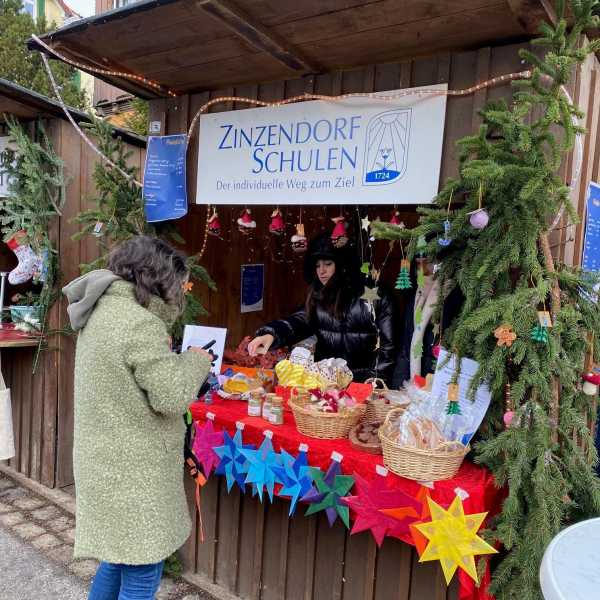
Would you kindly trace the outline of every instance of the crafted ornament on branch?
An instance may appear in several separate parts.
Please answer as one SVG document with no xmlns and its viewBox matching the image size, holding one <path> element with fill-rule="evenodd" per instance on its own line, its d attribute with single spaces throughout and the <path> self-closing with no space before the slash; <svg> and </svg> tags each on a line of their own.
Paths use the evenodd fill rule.
<svg viewBox="0 0 600 600">
<path fill-rule="evenodd" d="M 457 495 L 447 510 L 428 497 L 428 503 L 431 514 L 431 522 L 417 524 L 413 526 L 430 541 L 428 543 L 418 562 L 424 562 L 436 560 L 440 561 L 446 582 L 448 586 L 457 568 L 461 568 L 477 583 L 478 579 L 474 556 L 498 553 L 495 549 L 476 534 L 488 513 L 482 513 L 465 515 L 461 498 Z"/>
<path fill-rule="evenodd" d="M 400 265 L 400 269 L 399 274 L 396 281 L 395 288 L 399 290 L 404 290 L 412 288 L 409 271 L 410 267 L 410 262 L 406 259 L 402 259 Z"/>
<path fill-rule="evenodd" d="M 44 261 L 42 256 L 35 253 L 29 244 L 26 243 L 27 235 L 25 231 L 21 230 L 13 235 L 6 243 L 16 256 L 18 260 L 17 266 L 8 274 L 8 280 L 11 285 L 18 285 L 26 282 L 35 277 L 40 280 L 44 269 Z"/>
<path fill-rule="evenodd" d="M 279 236 L 284 235 L 286 227 L 283 216 L 278 206 L 271 214 L 271 220 L 269 226 L 269 233 Z"/>
<path fill-rule="evenodd" d="M 296 224 L 296 233 L 291 237 L 290 241 L 292 249 L 295 253 L 300 254 L 306 252 L 308 244 L 303 222 Z"/>
<path fill-rule="evenodd" d="M 354 477 L 341 474 L 340 462 L 343 457 L 334 451 L 331 456 L 332 460 L 325 475 L 319 468 L 310 467 L 310 472 L 315 486 L 309 492 L 302 497 L 302 501 L 311 504 L 304 515 L 308 516 L 325 510 L 329 525 L 332 526 L 335 521 L 339 517 L 348 529 L 349 527 L 349 507 L 342 503 L 342 498 L 348 494 L 354 484 Z"/>
<path fill-rule="evenodd" d="M 213 214 L 209 217 L 208 222 L 208 233 L 213 236 L 220 237 L 222 232 L 222 228 L 221 224 L 217 210 L 213 208 Z"/>
<path fill-rule="evenodd" d="M 333 244 L 336 248 L 341 248 L 345 246 L 349 241 L 347 233 L 347 225 L 345 217 L 341 215 L 337 217 L 331 219 L 335 224 L 332 232 L 330 236 Z"/>
<path fill-rule="evenodd" d="M 487 226 L 489 222 L 489 215 L 487 211 L 482 207 L 483 191 L 483 183 L 481 183 L 479 189 L 479 204 L 478 209 L 469 213 L 470 217 L 469 221 L 471 225 L 474 229 L 481 230 Z"/>
<path fill-rule="evenodd" d="M 398 210 L 394 209 L 391 216 L 390 220 L 390 224 L 396 225 L 402 228 L 406 227 L 405 226 L 400 217 L 400 214 Z"/>
<path fill-rule="evenodd" d="M 251 215 L 251 211 L 249 209 L 245 209 L 237 220 L 238 227 L 240 231 L 245 234 L 249 234 L 253 232 L 256 228 L 256 223 L 253 219 Z"/>
<path fill-rule="evenodd" d="M 497 340 L 497 346 L 501 347 L 502 346 L 510 347 L 516 339 L 517 337 L 516 333 L 513 331 L 511 326 L 505 324 L 498 327 L 494 332 L 494 336 Z"/>
</svg>

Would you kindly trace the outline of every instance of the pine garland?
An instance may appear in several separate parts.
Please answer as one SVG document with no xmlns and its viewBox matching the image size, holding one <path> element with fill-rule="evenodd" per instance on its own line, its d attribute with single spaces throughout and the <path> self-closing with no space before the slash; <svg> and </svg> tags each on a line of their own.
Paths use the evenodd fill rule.
<svg viewBox="0 0 600 600">
<path fill-rule="evenodd" d="M 49 232 L 52 224 L 60 215 L 65 201 L 65 188 L 64 163 L 54 151 L 47 135 L 41 123 L 35 124 L 35 142 L 15 118 L 5 117 L 13 149 L 3 154 L 0 168 L 7 174 L 9 183 L 9 196 L 0 201 L 1 210 L 0 223 L 4 242 L 23 229 L 26 233 L 26 237 L 23 241 L 31 245 L 33 251 L 45 258 L 44 270 L 45 274 L 39 293 L 29 293 L 27 296 L 35 301 L 35 305 L 40 307 L 41 336 L 33 367 L 35 374 L 41 350 L 45 347 L 47 336 L 57 332 L 47 332 L 47 318 L 50 309 L 58 297 L 58 287 L 60 276 L 58 260 L 58 252 L 51 241 Z"/>
<path fill-rule="evenodd" d="M 136 235 L 146 235 L 159 236 L 184 245 L 185 241 L 179 234 L 173 224 L 168 222 L 152 224 L 145 221 L 144 204 L 141 191 L 132 181 L 138 177 L 138 169 L 130 165 L 128 161 L 133 152 L 127 151 L 121 138 L 115 135 L 115 130 L 109 123 L 92 117 L 90 123 L 84 126 L 96 140 L 98 147 L 103 154 L 108 157 L 123 171 L 130 176 L 131 180 L 109 165 L 98 162 L 95 167 L 93 176 L 98 196 L 94 199 L 95 207 L 80 213 L 72 220 L 81 225 L 80 231 L 72 237 L 78 240 L 90 235 L 96 237 L 101 251 L 100 257 L 91 263 L 79 265 L 82 273 L 105 267 L 108 255 L 112 247 Z M 186 304 L 182 315 L 175 324 L 171 332 L 176 342 L 181 341 L 185 324 L 196 323 L 199 317 L 208 314 L 199 299 L 189 291 L 186 295 Z M 197 255 L 188 257 L 191 280 L 207 285 L 212 290 L 216 290 L 216 285 L 204 267 L 199 264 Z"/>
<path fill-rule="evenodd" d="M 443 344 L 461 356 L 474 358 L 481 364 L 472 388 L 487 380 L 494 397 L 475 449 L 475 460 L 491 469 L 499 486 L 507 486 L 508 495 L 486 538 L 504 548 L 501 560 L 494 564 L 491 590 L 499 600 L 541 600 L 539 569 L 544 550 L 553 537 L 569 523 L 600 513 L 600 481 L 592 470 L 598 459 L 587 423 L 592 418 L 592 404 L 580 389 L 588 332 L 595 332 L 594 357 L 599 357 L 600 309 L 592 300 L 595 279 L 577 269 L 554 264 L 548 242 L 548 225 L 563 205 L 574 220 L 567 187 L 557 173 L 580 128 L 573 125 L 572 116 L 583 116 L 560 90 L 587 55 L 600 49 L 600 40 L 580 45 L 582 31 L 599 26 L 593 14 L 599 0 L 571 1 L 572 28 L 567 27 L 564 2 L 557 2 L 558 24 L 541 24 L 541 37 L 532 43 L 546 51 L 542 59 L 525 48 L 520 56 L 532 65 L 532 79 L 515 83 L 514 103 L 493 102 L 481 111 L 483 123 L 478 133 L 458 141 L 461 154 L 459 177 L 448 181 L 431 207 L 420 208 L 421 217 L 419 227 L 409 232 L 385 223 L 372 223 L 374 236 L 385 239 L 410 239 L 409 252 L 414 254 L 419 235 L 428 239 L 426 255 L 440 266 L 437 275 L 446 295 L 458 287 L 465 298 L 459 316 L 444 331 Z M 485 190 L 485 207 L 490 217 L 488 226 L 479 230 L 470 226 L 468 213 L 479 208 L 478 190 L 482 182 Z M 552 308 L 553 327 L 545 330 L 544 343 L 531 333 L 538 322 L 537 312 L 548 302 Z M 509 383 L 515 412 L 511 427 L 505 428 L 502 418 L 505 385 Z M 511 346 L 498 346 L 493 330 L 506 323 L 518 335 Z M 451 244 L 444 246 L 438 242 L 446 237 L 445 219 L 449 219 Z M 448 215 L 447 206 L 452 194 L 454 209 Z M 439 321 L 443 298 L 436 310 Z"/>
</svg>

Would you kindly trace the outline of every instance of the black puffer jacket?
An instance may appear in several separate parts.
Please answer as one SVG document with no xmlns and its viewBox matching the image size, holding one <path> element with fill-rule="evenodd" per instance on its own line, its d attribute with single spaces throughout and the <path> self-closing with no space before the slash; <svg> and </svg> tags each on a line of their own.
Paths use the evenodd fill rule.
<svg viewBox="0 0 600 600">
<path fill-rule="evenodd" d="M 316 278 L 316 263 L 320 258 L 333 260 L 336 264 L 336 274 L 328 284 L 343 286 L 344 302 L 339 311 L 340 318 L 317 301 L 308 315 L 306 307 L 300 308 L 286 319 L 276 320 L 259 329 L 257 335 L 272 334 L 275 339 L 273 348 L 292 345 L 312 335 L 316 335 L 315 361 L 333 357 L 345 359 L 353 373 L 355 381 L 362 382 L 371 377 L 377 376 L 390 383 L 396 358 L 394 343 L 394 315 L 392 296 L 380 287 L 379 299 L 374 302 L 375 320 L 367 301 L 360 299 L 364 291 L 363 277 L 359 269 L 358 260 L 349 249 L 334 249 L 328 234 L 311 240 L 305 261 L 305 277 L 310 284 L 317 298 L 324 288 Z M 381 346 L 376 351 L 378 332 Z"/>
</svg>

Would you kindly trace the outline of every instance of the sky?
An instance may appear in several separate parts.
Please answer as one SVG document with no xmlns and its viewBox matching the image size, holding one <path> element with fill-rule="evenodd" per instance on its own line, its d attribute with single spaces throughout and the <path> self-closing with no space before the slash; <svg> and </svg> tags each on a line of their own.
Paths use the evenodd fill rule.
<svg viewBox="0 0 600 600">
<path fill-rule="evenodd" d="M 65 0 L 68 6 L 84 17 L 88 17 L 94 15 L 95 0 Z"/>
</svg>

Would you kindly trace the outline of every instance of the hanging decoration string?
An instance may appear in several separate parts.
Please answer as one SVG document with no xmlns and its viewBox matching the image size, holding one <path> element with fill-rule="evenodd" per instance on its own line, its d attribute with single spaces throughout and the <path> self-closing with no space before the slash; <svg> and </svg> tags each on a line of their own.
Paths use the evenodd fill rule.
<svg viewBox="0 0 600 600">
<path fill-rule="evenodd" d="M 46 55 L 42 53 L 41 56 L 55 94 L 65 114 L 75 129 L 90 148 L 104 161 L 119 172 L 125 178 L 133 183 L 138 187 L 142 188 L 142 183 L 138 181 L 131 175 L 127 173 L 117 165 L 99 150 L 82 130 L 73 118 L 62 98 L 47 59 Z"/>
<path fill-rule="evenodd" d="M 63 54 L 51 47 L 43 41 L 35 34 L 31 34 L 32 39 L 44 49 L 62 61 L 84 71 L 92 72 L 97 74 L 128 79 L 147 86 L 157 91 L 166 93 L 172 97 L 177 97 L 176 93 L 155 81 L 142 76 L 120 71 L 109 70 L 92 66 L 87 64 L 81 63 L 68 58 Z M 46 53 L 40 52 L 43 56 Z"/>
</svg>

